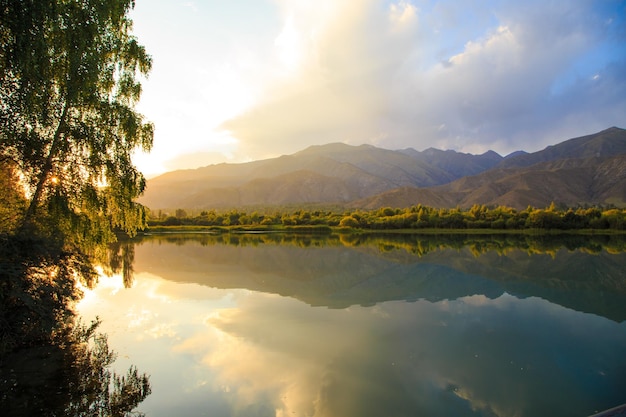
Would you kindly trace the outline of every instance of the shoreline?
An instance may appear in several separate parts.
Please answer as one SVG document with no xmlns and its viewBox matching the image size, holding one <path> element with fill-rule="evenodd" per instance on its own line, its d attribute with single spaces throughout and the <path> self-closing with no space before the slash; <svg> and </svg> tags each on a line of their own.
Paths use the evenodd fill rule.
<svg viewBox="0 0 626 417">
<path fill-rule="evenodd" d="M 181 225 L 177 226 L 150 226 L 136 234 L 141 235 L 184 233 L 220 235 L 218 234 L 260 234 L 283 233 L 306 234 L 395 234 L 428 235 L 450 234 L 455 235 L 590 235 L 626 235 L 626 230 L 602 229 L 484 229 L 427 228 L 421 229 L 367 229 L 330 226 L 266 226 L 214 226 Z"/>
</svg>

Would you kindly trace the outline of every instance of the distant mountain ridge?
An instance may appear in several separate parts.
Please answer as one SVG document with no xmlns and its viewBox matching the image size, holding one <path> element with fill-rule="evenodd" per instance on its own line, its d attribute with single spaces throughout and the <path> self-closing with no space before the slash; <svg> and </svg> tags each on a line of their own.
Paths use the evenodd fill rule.
<svg viewBox="0 0 626 417">
<path fill-rule="evenodd" d="M 450 174 L 454 177 L 459 178 L 469 175 L 474 175 L 494 167 L 505 159 L 494 151 L 488 151 L 480 155 L 475 155 L 448 150 L 445 151 L 433 148 L 429 148 L 421 152 L 410 148 L 399 151 L 410 156 L 416 160 L 436 167 Z"/>
<path fill-rule="evenodd" d="M 500 163 L 500 167 L 527 167 L 538 163 L 573 158 L 610 157 L 626 153 L 626 130 L 616 127 L 612 127 L 597 133 L 570 139 L 555 145 L 549 146 L 538 152 L 522 154 L 507 158 Z"/>
<path fill-rule="evenodd" d="M 410 148 L 396 151 L 379 148 L 369 145 L 354 146 L 338 143 L 312 146 L 296 153 L 270 159 L 238 164 L 218 164 L 196 169 L 169 172 L 148 181 L 146 194 L 138 201 L 152 209 L 224 209 L 241 207 L 310 204 L 333 204 L 364 208 L 376 208 L 384 206 L 403 207 L 420 203 L 437 207 L 469 206 L 476 204 L 501 204 L 517 207 L 549 205 L 552 201 L 568 205 L 585 204 L 626 204 L 626 130 L 614 127 L 598 133 L 568 140 L 535 153 L 519 151 L 505 157 L 491 151 L 475 155 L 429 148 L 421 152 Z"/>
<path fill-rule="evenodd" d="M 545 207 L 553 202 L 567 206 L 591 204 L 626 206 L 626 130 L 613 127 L 598 133 L 568 140 L 540 151 L 504 158 L 496 167 L 473 176 L 464 177 L 441 186 L 424 188 L 411 187 L 398 190 L 393 190 L 368 198 L 352 202 L 350 207 L 375 208 L 384 206 L 403 207 L 418 204 L 440 207 L 469 207 L 474 204 L 501 205 L 522 209 L 528 206 Z"/>
</svg>

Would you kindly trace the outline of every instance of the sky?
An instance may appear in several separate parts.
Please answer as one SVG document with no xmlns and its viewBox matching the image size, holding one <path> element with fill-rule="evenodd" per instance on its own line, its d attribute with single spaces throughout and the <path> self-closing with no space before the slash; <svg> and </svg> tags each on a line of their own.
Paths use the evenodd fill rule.
<svg viewBox="0 0 626 417">
<path fill-rule="evenodd" d="M 137 108 L 155 127 L 154 147 L 149 154 L 136 153 L 134 161 L 147 177 L 178 169 L 190 169 L 217 163 L 239 163 L 294 153 L 313 145 L 341 142 L 353 145 L 368 144 L 388 149 L 450 149 L 477 154 L 491 149 L 503 155 L 521 149 L 532 152 L 563 141 L 614 126 L 626 128 L 626 0 L 479 0 L 475 1 L 433 0 L 138 0 L 131 14 L 135 35 L 153 57 L 153 70 L 143 82 L 143 94 Z"/>
</svg>

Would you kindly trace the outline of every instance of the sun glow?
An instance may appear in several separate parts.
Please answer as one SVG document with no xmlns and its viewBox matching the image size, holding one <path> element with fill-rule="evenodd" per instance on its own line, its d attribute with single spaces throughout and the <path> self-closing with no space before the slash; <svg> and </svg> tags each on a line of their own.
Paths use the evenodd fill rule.
<svg viewBox="0 0 626 417">
<path fill-rule="evenodd" d="M 114 295 L 124 288 L 124 282 L 122 274 L 115 274 L 110 276 L 106 275 L 101 267 L 96 268 L 99 276 L 97 284 L 92 288 L 87 287 L 79 281 L 77 285 L 79 289 L 83 292 L 83 298 L 79 301 L 79 306 L 84 306 L 96 304 L 102 294 Z"/>
<path fill-rule="evenodd" d="M 296 70 L 302 58 L 302 51 L 300 37 L 299 33 L 295 27 L 293 15 L 290 15 L 286 21 L 282 31 L 275 41 L 275 45 L 279 59 L 288 72 L 292 72 Z"/>
</svg>

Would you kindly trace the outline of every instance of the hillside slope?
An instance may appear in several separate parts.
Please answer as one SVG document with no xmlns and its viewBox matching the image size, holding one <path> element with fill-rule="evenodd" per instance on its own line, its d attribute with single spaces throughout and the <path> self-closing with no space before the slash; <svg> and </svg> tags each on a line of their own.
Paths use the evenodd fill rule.
<svg viewBox="0 0 626 417">
<path fill-rule="evenodd" d="M 148 181 L 146 193 L 139 201 L 152 209 L 188 208 L 195 209 L 237 207 L 247 205 L 264 205 L 318 203 L 344 203 L 374 195 L 399 187 L 428 187 L 447 183 L 464 175 L 486 169 L 482 167 L 495 165 L 502 158 L 494 152 L 478 156 L 447 151 L 426 157 L 416 151 L 409 153 L 383 149 L 368 145 L 354 146 L 338 143 L 310 147 L 294 154 L 265 160 L 239 164 L 218 164 L 192 170 L 181 170 L 167 173 Z M 460 161 L 456 165 L 444 160 L 457 157 Z"/>
<path fill-rule="evenodd" d="M 517 152 L 504 158 L 491 150 L 479 156 L 429 148 L 422 152 L 411 149 L 392 151 L 368 145 L 354 146 L 338 143 L 310 147 L 294 154 L 265 160 L 239 164 L 217 164 L 197 169 L 170 172 L 148 181 L 146 194 L 138 201 L 152 209 L 199 209 L 308 204 L 340 204 L 358 208 L 399 207 L 421 204 L 437 207 L 471 206 L 475 204 L 504 205 L 520 208 L 530 206 L 543 207 L 553 202 L 570 206 L 581 204 L 607 204 L 626 205 L 626 130 L 613 127 L 597 133 L 568 140 L 534 153 Z"/>
<path fill-rule="evenodd" d="M 426 188 L 403 188 L 389 191 L 373 197 L 352 202 L 349 206 L 371 209 L 387 206 L 404 207 L 420 204 L 436 207 L 470 207 L 475 204 L 500 205 L 523 209 L 528 206 L 545 207 L 554 202 L 561 205 L 570 206 L 589 204 L 614 204 L 618 206 L 626 206 L 626 153 L 612 158 L 598 158 L 570 159 L 541 163 L 525 168 L 496 168 L 475 176 L 463 178 L 442 186 Z"/>
<path fill-rule="evenodd" d="M 567 140 L 555 145 L 549 146 L 542 150 L 537 152 L 520 155 L 504 159 L 498 166 L 503 168 L 526 167 L 542 162 L 552 161 L 573 158 L 609 157 L 626 153 L 626 130 L 615 127 L 611 127 L 600 132 Z"/>
</svg>

